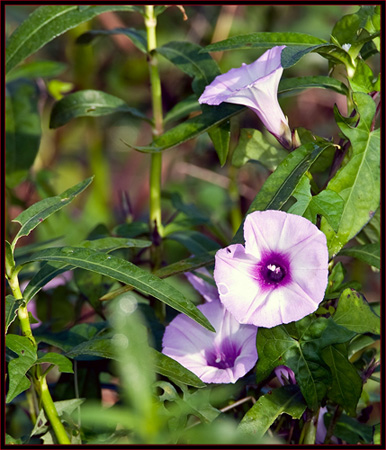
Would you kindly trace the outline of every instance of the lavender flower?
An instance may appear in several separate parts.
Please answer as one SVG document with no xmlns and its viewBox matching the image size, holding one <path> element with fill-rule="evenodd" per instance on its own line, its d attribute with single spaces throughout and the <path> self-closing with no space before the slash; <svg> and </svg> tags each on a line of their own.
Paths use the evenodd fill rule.
<svg viewBox="0 0 386 450">
<path fill-rule="evenodd" d="M 249 325 L 240 325 L 222 305 L 219 300 L 214 298 L 211 302 L 199 305 L 198 309 L 207 317 L 215 329 L 216 333 L 207 330 L 182 313 L 176 316 L 166 328 L 163 340 L 163 353 L 172 358 L 197 375 L 205 383 L 234 383 L 255 366 L 257 359 L 256 340 L 257 328 Z"/>
<path fill-rule="evenodd" d="M 199 99 L 199 103 L 205 103 L 211 105 L 218 105 L 224 102 L 243 105 L 253 110 L 258 116 L 270 133 L 274 135 L 277 139 L 285 148 L 290 149 L 293 147 L 291 131 L 289 127 L 288 122 L 281 109 L 277 99 L 278 86 L 283 70 L 281 63 L 281 54 L 285 46 L 275 46 L 266 52 L 254 62 L 248 65 L 244 63 L 240 68 L 232 69 L 227 72 L 216 77 L 210 85 L 206 86 L 205 90 Z"/>
<path fill-rule="evenodd" d="M 190 272 L 186 272 L 185 275 L 194 288 L 203 296 L 206 301 L 210 302 L 214 299 L 219 299 L 218 295 L 217 286 L 213 285 L 196 275 Z M 203 267 L 196 270 L 196 272 L 208 278 L 212 278 L 209 272 L 206 268 Z"/>
<path fill-rule="evenodd" d="M 297 384 L 296 381 L 294 372 L 288 367 L 283 365 L 279 365 L 281 366 L 277 366 L 274 370 L 275 374 L 279 381 L 282 386 L 289 384 Z"/>
<path fill-rule="evenodd" d="M 325 235 L 314 225 L 303 217 L 279 211 L 267 210 L 269 211 L 257 211 L 247 216 L 244 226 L 245 245 L 235 244 L 216 252 L 214 276 L 219 292 L 220 300 L 239 322 L 268 328 L 298 320 L 315 311 L 322 300 L 327 285 L 328 271 L 328 253 Z"/>
</svg>

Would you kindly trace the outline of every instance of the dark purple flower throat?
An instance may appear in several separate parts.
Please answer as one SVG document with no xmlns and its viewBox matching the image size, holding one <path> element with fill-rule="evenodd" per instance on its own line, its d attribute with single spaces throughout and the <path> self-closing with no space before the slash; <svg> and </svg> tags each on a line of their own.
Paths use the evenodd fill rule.
<svg viewBox="0 0 386 450">
<path fill-rule="evenodd" d="M 260 287 L 264 290 L 270 290 L 280 286 L 284 286 L 291 281 L 290 266 L 288 258 L 285 254 L 274 252 L 270 252 L 263 255 L 261 260 L 255 267 L 253 273 L 254 278 L 258 280 Z"/>
<path fill-rule="evenodd" d="M 221 369 L 233 368 L 236 358 L 241 354 L 241 349 L 236 347 L 229 339 L 225 340 L 217 347 L 205 352 L 205 356 L 208 365 Z"/>
</svg>

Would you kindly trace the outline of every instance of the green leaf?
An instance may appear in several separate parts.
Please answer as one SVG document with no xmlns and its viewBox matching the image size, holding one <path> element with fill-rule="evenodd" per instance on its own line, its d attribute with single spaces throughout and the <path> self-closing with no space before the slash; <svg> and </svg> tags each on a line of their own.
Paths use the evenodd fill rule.
<svg viewBox="0 0 386 450">
<path fill-rule="evenodd" d="M 263 436 L 278 417 L 284 413 L 289 415 L 295 419 L 300 419 L 306 408 L 306 405 L 298 386 L 294 385 L 290 385 L 277 388 L 260 397 L 248 412 L 244 416 L 239 425 L 238 430 L 245 433 L 255 436 L 257 440 Z"/>
<path fill-rule="evenodd" d="M 269 329 L 260 327 L 257 336 L 257 350 L 259 357 L 256 369 L 258 384 L 270 375 L 274 368 L 280 365 L 286 365 L 294 371 L 296 380 L 309 408 L 315 410 L 320 406 L 320 402 L 324 397 L 330 384 L 331 374 L 321 356 L 321 350 L 329 345 L 346 342 L 353 337 L 354 333 L 338 325 L 331 319 L 327 319 L 322 317 L 316 318 L 310 315 L 299 321 Z"/>
<path fill-rule="evenodd" d="M 254 129 L 244 128 L 241 129 L 239 141 L 233 152 L 232 159 L 232 164 L 236 167 L 241 167 L 249 161 L 257 161 L 271 171 L 274 171 L 279 164 L 288 156 L 288 152 L 280 148 L 275 147 L 268 142 L 260 131 Z"/>
<path fill-rule="evenodd" d="M 229 150 L 230 138 L 230 121 L 225 121 L 227 122 L 223 122 L 208 130 L 208 134 L 213 144 L 218 156 L 221 166 L 223 166 L 226 162 Z"/>
<path fill-rule="evenodd" d="M 362 423 L 355 419 L 342 414 L 339 419 L 334 428 L 334 436 L 335 436 L 352 445 L 356 445 L 359 443 L 363 443 L 367 444 L 372 443 L 373 427 Z M 324 417 L 326 427 L 328 427 L 331 420 L 332 415 L 330 413 L 326 413 Z"/>
<path fill-rule="evenodd" d="M 11 278 L 13 272 L 15 268 L 15 263 L 12 248 L 10 243 L 6 240 L 5 243 L 5 263 L 6 269 L 5 274 L 6 272 L 6 277 Z"/>
<path fill-rule="evenodd" d="M 209 330 L 213 331 L 213 328 L 208 321 L 192 302 L 182 296 L 183 295 L 173 287 L 157 277 L 123 259 L 94 251 L 90 249 L 84 249 L 72 247 L 66 247 L 62 248 L 47 249 L 32 256 L 31 260 L 41 260 L 62 262 L 73 266 L 96 272 L 132 286 L 137 290 L 142 293 L 153 296 L 180 312 L 185 314 Z"/>
<path fill-rule="evenodd" d="M 375 85 L 376 80 L 372 71 L 370 67 L 362 60 L 358 58 L 356 69 L 354 75 L 349 81 L 351 88 L 354 92 L 359 91 L 357 92 L 362 92 L 367 94 L 372 92 L 376 90 Z"/>
<path fill-rule="evenodd" d="M 23 296 L 25 301 L 29 302 L 39 291 L 43 287 L 51 280 L 65 271 L 73 269 L 73 267 L 62 263 L 46 263 L 41 268 L 32 278 L 23 292 Z M 122 248 L 145 248 L 150 246 L 152 242 L 140 239 L 120 238 L 108 237 L 88 241 L 88 239 L 77 246 L 81 248 L 87 248 L 100 251 L 109 252 Z M 29 257 L 32 257 L 32 253 Z"/>
<path fill-rule="evenodd" d="M 18 300 L 16 299 L 11 295 L 7 295 L 5 301 L 6 299 L 5 306 L 5 333 L 9 332 L 8 331 L 9 326 L 13 323 L 17 316 L 17 313 L 18 309 L 22 302 L 22 300 Z"/>
<path fill-rule="evenodd" d="M 21 79 L 7 84 L 5 103 L 6 108 L 5 113 L 6 120 L 5 124 L 6 138 L 6 180 L 8 188 L 13 188 L 27 177 L 28 172 L 33 164 L 39 149 L 41 136 L 41 130 L 40 117 L 38 109 L 38 95 L 36 85 L 30 81 Z"/>
<path fill-rule="evenodd" d="M 342 326 L 357 333 L 367 333 L 380 334 L 380 317 L 375 314 L 371 308 L 370 304 L 366 300 L 361 294 L 351 289 L 345 289 L 339 299 L 338 305 L 335 313 L 333 319 L 337 324 Z"/>
<path fill-rule="evenodd" d="M 343 407 L 350 416 L 356 417 L 356 408 L 362 392 L 362 380 L 354 366 L 348 361 L 347 354 L 347 350 L 345 345 L 338 346 L 330 346 L 322 350 L 322 355 L 323 359 L 330 368 L 332 375 L 332 380 L 331 385 L 327 393 L 329 399 Z"/>
<path fill-rule="evenodd" d="M 221 73 L 217 64 L 209 54 L 199 52 L 203 49 L 199 45 L 188 42 L 180 42 L 174 41 L 168 43 L 163 46 L 156 49 L 157 52 L 166 58 L 188 75 L 193 78 L 193 82 L 192 86 L 193 90 L 198 97 L 201 94 L 207 85 L 211 83 L 214 78 Z"/>
<path fill-rule="evenodd" d="M 174 121 L 178 120 L 185 117 L 194 112 L 201 111 L 201 107 L 197 100 L 196 95 L 192 94 L 186 98 L 175 105 L 172 109 L 168 111 L 164 118 L 164 124 Z"/>
<path fill-rule="evenodd" d="M 44 5 L 34 10 L 30 15 L 13 33 L 7 41 L 6 58 L 6 73 L 23 60 L 34 53 L 46 44 L 58 36 L 82 23 L 87 21 L 99 14 L 109 11 L 135 11 L 137 7 L 128 5 L 112 5 L 94 6 L 88 5 L 83 8 L 81 8 L 76 5 Z"/>
<path fill-rule="evenodd" d="M 348 90 L 346 85 L 338 80 L 334 78 L 329 77 L 325 76 L 310 76 L 306 77 L 302 77 L 284 78 L 280 81 L 279 85 L 278 92 L 281 93 L 289 92 L 295 90 L 301 90 L 309 88 L 319 88 L 328 89 L 336 92 L 346 96 L 348 95 Z"/>
<path fill-rule="evenodd" d="M 101 91 L 93 90 L 83 90 L 66 96 L 55 104 L 52 111 L 50 121 L 50 128 L 57 128 L 64 125 L 74 118 L 81 117 L 97 117 L 117 113 L 128 113 L 137 118 L 149 121 L 149 119 L 142 113 L 134 108 L 129 107 L 123 100 L 119 98 Z"/>
<path fill-rule="evenodd" d="M 237 105 L 233 105 L 225 103 L 221 105 L 205 108 L 205 112 L 199 115 L 189 119 L 167 131 L 162 135 L 154 139 L 150 145 L 138 147 L 127 144 L 130 147 L 145 153 L 157 153 L 176 146 L 201 134 L 207 131 L 214 126 L 224 121 L 228 120 L 233 116 L 242 111 L 244 107 Z"/>
<path fill-rule="evenodd" d="M 322 219 L 321 230 L 326 234 L 329 244 L 330 256 L 333 256 L 368 223 L 380 204 L 380 130 L 371 131 L 371 125 L 375 112 L 375 104 L 371 97 L 362 93 L 354 93 L 353 96 L 360 118 L 358 125 L 354 128 L 343 118 L 337 117 L 339 127 L 347 138 L 351 141 L 352 153 L 347 164 L 343 166 L 329 182 L 327 188 L 339 194 L 345 201 L 344 209 L 340 217 L 338 230 L 336 234 Z"/>
<path fill-rule="evenodd" d="M 380 252 L 380 243 L 375 243 L 373 244 L 369 244 L 358 246 L 351 247 L 342 249 L 339 253 L 339 255 L 349 256 L 360 260 L 376 268 L 381 269 Z"/>
<path fill-rule="evenodd" d="M 331 45 L 327 43 L 321 43 L 321 44 L 309 46 L 304 48 L 297 46 L 288 46 L 283 49 L 281 56 L 281 64 L 284 69 L 288 68 L 296 64 L 302 57 L 311 52 L 314 52 L 320 49 L 320 48 L 327 47 L 331 48 Z"/>
<path fill-rule="evenodd" d="M 215 251 L 211 251 L 213 252 L 204 253 L 199 256 L 196 256 L 185 259 L 169 265 L 157 270 L 155 273 L 159 278 L 165 278 L 182 273 L 189 271 L 192 271 L 201 267 L 209 265 L 214 263 L 214 257 Z"/>
<path fill-rule="evenodd" d="M 90 360 L 89 356 L 94 357 L 100 358 L 114 359 L 116 354 L 113 347 L 111 338 L 99 337 L 97 336 L 89 340 L 84 341 L 80 343 L 67 352 L 66 355 L 69 358 L 79 360 Z"/>
<path fill-rule="evenodd" d="M 26 376 L 27 371 L 30 369 L 37 359 L 36 349 L 27 337 L 10 334 L 6 335 L 6 346 L 18 355 L 18 358 L 11 360 L 8 364 L 8 371 L 9 387 L 6 399 L 6 403 L 10 403 L 15 397 L 29 388 L 31 384 L 29 379 Z"/>
<path fill-rule="evenodd" d="M 21 78 L 34 79 L 39 77 L 44 78 L 49 78 L 58 76 L 68 68 L 66 64 L 56 61 L 51 61 L 49 60 L 45 61 L 35 61 L 24 64 L 17 67 L 7 74 L 6 79 L 7 83 L 16 79 Z"/>
<path fill-rule="evenodd" d="M 201 388 L 206 386 L 197 376 L 173 359 L 153 349 L 151 351 L 154 361 L 154 370 L 158 373 L 176 382 L 183 383 L 194 387 Z"/>
<path fill-rule="evenodd" d="M 146 32 L 142 30 L 137 30 L 134 28 L 116 28 L 108 30 L 91 30 L 84 33 L 77 38 L 76 43 L 82 45 L 89 44 L 96 38 L 102 36 L 116 35 L 118 34 L 127 36 L 139 50 L 146 54 L 147 52 L 147 41 Z"/>
<path fill-rule="evenodd" d="M 178 242 L 188 249 L 192 254 L 196 255 L 200 255 L 209 251 L 216 250 L 220 249 L 220 245 L 205 235 L 201 233 L 194 230 L 188 230 L 186 229 L 182 231 L 176 231 L 168 235 L 167 238 L 174 240 Z"/>
<path fill-rule="evenodd" d="M 50 353 L 47 353 L 42 357 L 36 360 L 36 364 L 48 363 L 57 366 L 59 371 L 63 373 L 74 373 L 71 361 L 63 355 L 58 353 L 48 352 Z"/>
<path fill-rule="evenodd" d="M 73 201 L 75 197 L 85 190 L 92 181 L 93 177 L 90 177 L 65 191 L 60 195 L 44 199 L 34 204 L 16 217 L 13 221 L 19 223 L 21 227 L 14 239 L 11 246 L 13 250 L 19 238 L 24 236 L 28 236 L 32 230 L 48 217 Z"/>
<path fill-rule="evenodd" d="M 205 52 L 209 52 L 258 48 L 270 48 L 274 46 L 284 45 L 289 46 L 310 46 L 310 44 L 317 45 L 326 43 L 326 41 L 310 35 L 301 33 L 285 32 L 282 33 L 278 32 L 259 32 L 245 35 L 236 36 L 207 46 L 201 51 Z"/>
<path fill-rule="evenodd" d="M 311 195 L 311 190 L 310 181 L 308 177 L 304 175 L 292 195 L 297 199 L 296 203 L 289 208 L 288 213 L 297 214 L 309 219 L 312 223 L 316 224 L 317 215 L 319 214 L 326 218 L 328 222 L 334 230 L 338 230 L 339 220 L 344 207 L 344 201 L 336 192 L 325 190 L 314 196 Z"/>
<path fill-rule="evenodd" d="M 273 173 L 268 178 L 248 209 L 247 214 L 257 211 L 272 209 L 275 210 L 281 210 L 285 204 L 292 196 L 303 175 L 311 166 L 324 150 L 325 150 L 331 145 L 327 143 L 320 146 L 312 142 L 303 145 L 292 152 L 284 159 Z M 242 223 L 231 242 L 243 242 L 243 225 Z"/>
</svg>

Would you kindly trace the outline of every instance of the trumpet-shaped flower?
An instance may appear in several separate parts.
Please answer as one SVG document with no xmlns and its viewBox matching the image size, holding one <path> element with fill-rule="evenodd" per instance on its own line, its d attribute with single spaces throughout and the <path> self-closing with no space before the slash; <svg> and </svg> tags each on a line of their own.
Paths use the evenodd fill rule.
<svg viewBox="0 0 386 450">
<path fill-rule="evenodd" d="M 278 102 L 277 96 L 279 83 L 283 70 L 281 63 L 281 54 L 285 46 L 276 46 L 266 52 L 254 62 L 248 65 L 243 63 L 241 67 L 229 70 L 227 73 L 219 75 L 207 86 L 199 99 L 199 103 L 203 103 L 211 105 L 218 105 L 224 102 L 242 105 L 246 106 L 255 112 L 263 123 L 269 132 L 274 135 L 283 146 L 289 149 L 292 149 L 292 134 L 288 124 L 288 120 L 284 115 Z"/>
<path fill-rule="evenodd" d="M 214 276 L 219 292 L 220 300 L 239 322 L 268 328 L 298 320 L 315 311 L 324 297 L 328 276 L 328 253 L 325 235 L 314 225 L 303 217 L 279 211 L 268 210 L 253 212 L 247 216 L 244 226 L 245 247 L 237 243 L 216 252 Z"/>
<path fill-rule="evenodd" d="M 198 376 L 205 383 L 234 383 L 255 366 L 257 360 L 256 339 L 257 328 L 253 326 L 240 324 L 223 306 L 218 299 L 213 298 L 211 302 L 199 305 L 198 309 L 207 317 L 215 329 L 216 333 L 211 332 L 195 322 L 184 314 L 177 315 L 166 328 L 163 340 L 163 353 L 175 360 Z"/>
</svg>

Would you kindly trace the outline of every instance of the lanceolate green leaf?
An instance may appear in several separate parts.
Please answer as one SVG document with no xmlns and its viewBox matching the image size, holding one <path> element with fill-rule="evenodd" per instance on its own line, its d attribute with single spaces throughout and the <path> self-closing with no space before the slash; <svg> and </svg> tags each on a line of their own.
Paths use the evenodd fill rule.
<svg viewBox="0 0 386 450">
<path fill-rule="evenodd" d="M 206 46 L 202 51 L 208 52 L 257 48 L 270 48 L 274 46 L 284 45 L 291 46 L 301 46 L 308 47 L 311 45 L 325 44 L 326 41 L 310 35 L 301 33 L 287 32 L 280 33 L 272 32 L 260 32 L 237 36 Z"/>
<path fill-rule="evenodd" d="M 277 388 L 262 396 L 258 400 L 246 414 L 241 421 L 238 430 L 244 433 L 252 435 L 257 439 L 261 438 L 265 434 L 269 428 L 280 415 L 284 413 L 289 415 L 295 419 L 300 419 L 306 408 L 305 402 L 298 386 L 296 385 L 288 385 Z"/>
<path fill-rule="evenodd" d="M 30 301 L 39 291 L 43 287 L 50 281 L 61 273 L 74 268 L 65 263 L 52 262 L 44 264 L 42 268 L 38 271 L 30 281 L 23 292 L 23 297 L 26 302 Z M 121 248 L 145 248 L 151 245 L 150 241 L 137 239 L 119 238 L 109 237 L 89 241 L 85 241 L 78 246 L 82 248 L 88 248 L 100 251 L 109 252 Z"/>
<path fill-rule="evenodd" d="M 213 60 L 211 56 L 205 53 L 199 53 L 203 49 L 196 44 L 188 42 L 170 42 L 155 50 L 169 60 L 183 71 L 194 79 L 192 87 L 197 96 L 201 94 L 205 88 L 215 77 L 221 73 L 217 63 Z"/>
<path fill-rule="evenodd" d="M 176 104 L 165 116 L 164 120 L 164 124 L 174 121 L 178 120 L 187 116 L 193 112 L 200 111 L 201 107 L 197 100 L 197 96 L 193 94 Z"/>
<path fill-rule="evenodd" d="M 88 44 L 92 42 L 96 38 L 102 36 L 106 36 L 120 34 L 125 35 L 134 43 L 136 47 L 144 53 L 147 53 L 147 42 L 146 33 L 142 30 L 137 30 L 133 28 L 116 28 L 109 30 L 91 30 L 79 36 L 76 41 L 77 44 Z"/>
<path fill-rule="evenodd" d="M 64 125 L 71 120 L 78 117 L 97 117 L 117 113 L 127 113 L 135 117 L 143 120 L 150 121 L 144 114 L 134 108 L 128 106 L 123 100 L 119 98 L 101 91 L 93 90 L 83 90 L 66 96 L 55 104 L 52 111 L 50 121 L 50 128 L 57 128 Z"/>
<path fill-rule="evenodd" d="M 6 72 L 9 72 L 12 68 L 56 37 L 84 22 L 106 11 L 135 11 L 137 7 L 129 5 L 109 5 L 97 6 L 87 5 L 83 6 L 73 5 L 46 5 L 38 8 L 22 23 L 8 39 L 6 53 Z"/>
<path fill-rule="evenodd" d="M 11 402 L 15 397 L 29 388 L 31 383 L 25 375 L 30 368 L 35 362 L 37 358 L 36 351 L 31 341 L 27 337 L 11 334 L 6 335 L 6 346 L 18 355 L 18 358 L 13 359 L 8 363 L 9 387 L 6 399 L 6 403 Z"/>
<path fill-rule="evenodd" d="M 208 130 L 208 134 L 213 144 L 218 156 L 221 166 L 223 166 L 226 162 L 228 154 L 230 141 L 230 122 L 226 121 Z"/>
<path fill-rule="evenodd" d="M 154 139 L 150 145 L 146 146 L 137 147 L 127 144 L 130 147 L 145 153 L 157 153 L 176 146 L 193 138 L 194 138 L 207 131 L 214 126 L 229 119 L 243 110 L 245 107 L 225 103 L 221 105 L 208 108 L 201 114 L 182 123 L 167 131 L 162 135 Z"/>
<path fill-rule="evenodd" d="M 350 256 L 354 258 L 358 259 L 366 263 L 379 269 L 381 268 L 380 253 L 380 244 L 376 243 L 368 244 L 346 248 L 342 249 L 339 253 L 339 255 Z"/>
<path fill-rule="evenodd" d="M 277 168 L 266 181 L 261 189 L 249 207 L 247 215 L 255 211 L 260 211 L 269 209 L 280 210 L 290 198 L 293 194 L 304 173 L 308 170 L 318 157 L 330 144 L 320 146 L 314 143 L 309 142 L 289 154 L 280 164 Z M 233 238 L 233 242 L 241 242 L 243 233 L 243 223 Z"/>
<path fill-rule="evenodd" d="M 34 79 L 40 77 L 46 78 L 55 77 L 61 74 L 67 68 L 66 64 L 60 62 L 54 61 L 47 60 L 43 61 L 36 61 L 27 63 L 15 68 L 7 75 L 6 79 L 7 83 L 18 78 L 23 78 Z"/>
<path fill-rule="evenodd" d="M 362 229 L 371 218 L 378 207 L 380 202 L 380 130 L 371 131 L 371 126 L 375 111 L 375 104 L 369 95 L 361 93 L 354 93 L 353 96 L 360 118 L 358 125 L 354 128 L 349 124 L 336 112 L 338 124 L 345 136 L 351 141 L 352 153 L 347 164 L 340 169 L 328 184 L 327 189 L 337 192 L 345 201 L 344 209 L 340 217 L 337 234 L 322 220 L 321 228 L 328 238 L 330 255 L 333 256 L 353 237 Z"/>
<path fill-rule="evenodd" d="M 199 388 L 201 388 L 206 386 L 197 376 L 187 369 L 179 364 L 178 362 L 164 354 L 152 349 L 152 351 L 154 362 L 154 368 L 156 372 L 173 380 L 182 383 Z"/>
<path fill-rule="evenodd" d="M 178 291 L 173 287 L 157 277 L 123 259 L 94 251 L 90 249 L 84 249 L 72 247 L 65 247 L 60 249 L 47 249 L 32 256 L 30 260 L 40 260 L 61 262 L 73 266 L 96 272 L 132 286 L 137 290 L 142 293 L 153 296 L 177 310 L 185 314 L 209 330 L 214 331 L 213 328 L 208 321 L 197 308 Z"/>
<path fill-rule="evenodd" d="M 90 177 L 64 192 L 60 195 L 41 200 L 30 207 L 17 216 L 13 221 L 18 223 L 22 226 L 12 242 L 12 248 L 13 250 L 19 238 L 29 235 L 32 230 L 48 217 L 73 201 L 75 197 L 88 187 L 94 177 Z"/>
<path fill-rule="evenodd" d="M 310 76 L 308 77 L 302 77 L 284 78 L 280 81 L 278 89 L 279 93 L 283 93 L 293 91 L 301 90 L 309 88 L 322 88 L 332 90 L 341 94 L 346 95 L 348 94 L 348 90 L 346 85 L 338 80 L 334 78 L 329 77 L 325 76 Z"/>
</svg>

